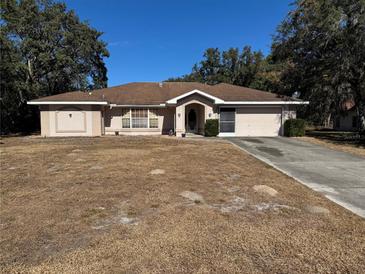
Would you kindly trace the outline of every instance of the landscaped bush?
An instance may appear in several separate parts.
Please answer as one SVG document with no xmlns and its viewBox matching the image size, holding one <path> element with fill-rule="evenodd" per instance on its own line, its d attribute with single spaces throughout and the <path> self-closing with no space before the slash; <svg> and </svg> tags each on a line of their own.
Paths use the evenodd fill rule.
<svg viewBox="0 0 365 274">
<path fill-rule="evenodd" d="M 305 120 L 301 119 L 289 119 L 285 121 L 284 126 L 284 135 L 288 137 L 303 136 L 305 135 L 305 130 L 306 124 Z"/>
<path fill-rule="evenodd" d="M 219 132 L 219 124 L 218 119 L 207 119 L 205 123 L 205 129 L 204 127 L 205 136 L 210 137 L 217 136 Z"/>
</svg>

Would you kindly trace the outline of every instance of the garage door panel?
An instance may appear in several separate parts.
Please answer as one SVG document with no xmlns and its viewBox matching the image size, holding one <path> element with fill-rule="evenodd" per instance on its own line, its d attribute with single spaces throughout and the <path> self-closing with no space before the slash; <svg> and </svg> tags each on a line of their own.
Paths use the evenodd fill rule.
<svg viewBox="0 0 365 274">
<path fill-rule="evenodd" d="M 59 132 L 86 132 L 86 113 L 83 111 L 57 111 L 56 114 L 56 131 Z"/>
<path fill-rule="evenodd" d="M 274 108 L 248 107 L 246 108 L 237 108 L 236 113 L 236 136 L 277 136 L 280 134 L 281 124 L 281 108 Z"/>
</svg>

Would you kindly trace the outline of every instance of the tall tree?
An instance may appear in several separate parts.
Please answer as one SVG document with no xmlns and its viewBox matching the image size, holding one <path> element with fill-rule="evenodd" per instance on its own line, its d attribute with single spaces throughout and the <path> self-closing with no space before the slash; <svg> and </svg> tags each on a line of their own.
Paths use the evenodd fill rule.
<svg viewBox="0 0 365 274">
<path fill-rule="evenodd" d="M 290 92 L 285 94 L 285 90 L 284 84 L 281 80 L 283 71 L 285 71 L 285 63 L 277 63 L 273 60 L 272 55 L 269 55 L 261 61 L 259 66 L 251 83 L 249 87 L 261 90 L 273 92 L 290 96 L 294 95 Z"/>
<path fill-rule="evenodd" d="M 218 48 L 208 48 L 205 52 L 203 56 L 204 57 L 203 61 L 200 62 L 200 67 L 196 66 L 194 67 L 195 73 L 198 73 L 205 82 L 209 84 L 215 84 L 220 82 L 221 80 L 221 76 L 222 72 L 221 67 L 221 56 L 220 52 Z"/>
<path fill-rule="evenodd" d="M 26 101 L 37 97 L 56 94 L 61 92 L 68 91 L 107 87 L 107 72 L 103 59 L 109 56 L 106 45 L 100 38 L 102 33 L 92 28 L 87 23 L 81 22 L 73 11 L 67 11 L 65 4 L 46 0 L 2 0 L 0 8 L 1 20 L 1 82 L 1 131 L 6 132 L 30 130 L 36 119 L 34 111 L 26 106 Z"/>
<path fill-rule="evenodd" d="M 265 58 L 261 51 L 252 51 L 250 46 L 245 46 L 240 54 L 239 48 L 231 48 L 226 51 L 221 52 L 216 48 L 208 48 L 204 53 L 202 61 L 194 66 L 191 74 L 185 75 L 181 77 L 167 79 L 169 81 L 196 81 L 209 84 L 226 83 L 254 88 L 258 88 L 269 91 L 278 91 L 279 89 L 280 67 L 274 64 L 270 56 Z"/>
<path fill-rule="evenodd" d="M 297 0 L 295 8 L 282 23 L 279 27 L 273 43 L 273 56 L 276 61 L 286 63 L 285 70 L 282 74 L 282 80 L 288 90 L 300 92 L 301 97 L 311 102 L 308 112 L 309 117 L 316 122 L 321 123 L 331 114 L 339 113 L 342 109 L 343 103 L 347 100 L 354 100 L 360 118 L 359 125 L 360 133 L 365 127 L 364 109 L 365 103 L 365 0 Z"/>
<path fill-rule="evenodd" d="M 238 74 L 235 80 L 234 84 L 242 86 L 247 86 L 249 87 L 254 80 L 261 67 L 263 60 L 264 57 L 261 51 L 256 51 L 252 52 L 251 47 L 247 46 L 245 46 L 238 60 L 237 73 Z"/>
<path fill-rule="evenodd" d="M 239 76 L 238 72 L 239 62 L 240 55 L 239 57 L 239 52 L 238 48 L 230 48 L 229 50 L 225 51 L 222 52 L 222 74 L 223 76 L 221 80 L 226 83 L 232 84 L 237 82 Z"/>
</svg>

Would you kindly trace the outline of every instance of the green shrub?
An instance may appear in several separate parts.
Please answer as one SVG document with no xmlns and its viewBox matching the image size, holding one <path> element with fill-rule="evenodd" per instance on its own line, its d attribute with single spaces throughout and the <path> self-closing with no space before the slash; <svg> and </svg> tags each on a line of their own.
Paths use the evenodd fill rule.
<svg viewBox="0 0 365 274">
<path fill-rule="evenodd" d="M 305 120 L 301 119 L 289 119 L 285 121 L 284 126 L 284 135 L 288 137 L 303 136 L 305 135 L 305 130 L 306 124 Z"/>
<path fill-rule="evenodd" d="M 218 119 L 209 119 L 205 121 L 205 126 L 204 130 L 205 136 L 210 137 L 217 136 L 219 132 L 219 124 Z"/>
</svg>

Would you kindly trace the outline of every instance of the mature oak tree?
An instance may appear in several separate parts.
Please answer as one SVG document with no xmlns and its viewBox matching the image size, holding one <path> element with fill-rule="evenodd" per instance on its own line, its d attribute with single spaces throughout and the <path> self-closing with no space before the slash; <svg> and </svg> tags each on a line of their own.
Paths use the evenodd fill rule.
<svg viewBox="0 0 365 274">
<path fill-rule="evenodd" d="M 359 132 L 364 131 L 365 125 L 364 113 L 365 101 L 365 0 L 298 0 L 295 9 L 287 17 L 279 27 L 273 43 L 273 55 L 276 61 L 287 64 L 282 74 L 282 82 L 286 84 L 287 90 L 299 91 L 302 98 L 309 100 L 311 103 L 307 113 L 310 119 L 319 123 L 323 122 L 330 114 L 341 113 L 345 101 L 352 100 L 355 104 L 359 119 Z"/>
<path fill-rule="evenodd" d="M 38 121 L 35 110 L 26 106 L 26 101 L 37 97 L 51 95 L 67 91 L 107 87 L 107 71 L 103 59 L 109 56 L 106 45 L 100 38 L 102 33 L 94 29 L 84 22 L 80 21 L 74 11 L 68 11 L 64 3 L 56 3 L 46 0 L 2 0 L 0 8 L 2 21 L 0 21 L 1 27 L 0 41 L 1 45 L 1 65 L 0 69 L 1 85 L 1 132 L 9 132 L 34 130 L 34 125 Z"/>
</svg>

